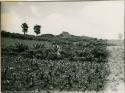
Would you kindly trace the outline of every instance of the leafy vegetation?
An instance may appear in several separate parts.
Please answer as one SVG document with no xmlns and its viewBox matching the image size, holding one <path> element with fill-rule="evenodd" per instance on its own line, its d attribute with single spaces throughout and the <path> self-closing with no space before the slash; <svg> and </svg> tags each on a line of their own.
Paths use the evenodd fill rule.
<svg viewBox="0 0 125 93">
<path fill-rule="evenodd" d="M 21 26 L 22 28 L 22 32 L 24 32 L 24 36 L 28 31 L 28 27 L 27 23 L 23 23 Z"/>
<path fill-rule="evenodd" d="M 36 38 L 35 43 L 31 43 L 30 46 L 26 43 L 25 44 L 21 42 L 22 36 L 24 40 L 25 43 L 29 40 L 30 40 L 30 36 L 22 35 L 18 34 L 11 34 L 3 32 L 2 31 L 2 35 L 5 37 L 13 38 L 11 37 L 13 36 L 20 39 L 20 41 L 18 42 L 10 42 L 14 44 L 11 46 L 3 47 L 2 50 L 2 90 L 7 90 L 14 91 L 12 90 L 20 91 L 24 91 L 31 90 L 35 87 L 40 88 L 38 89 L 42 89 L 69 90 L 83 90 L 81 91 L 89 90 L 93 90 L 98 91 L 103 89 L 105 85 L 106 81 L 106 77 L 110 74 L 107 68 L 108 61 L 107 59 L 108 55 L 108 51 L 106 48 L 107 44 L 106 41 L 93 38 L 85 39 L 80 38 L 82 37 L 75 36 L 68 38 L 63 38 L 59 36 L 55 36 L 51 35 L 48 36 L 44 35 L 40 37 L 38 36 L 34 38 Z M 21 39 L 18 37 L 15 35 L 21 36 Z M 38 40 L 42 40 L 40 42 L 36 41 Z"/>
<path fill-rule="evenodd" d="M 35 25 L 34 27 L 34 31 L 36 34 L 36 35 L 40 34 L 40 30 L 41 26 L 39 25 Z"/>
</svg>

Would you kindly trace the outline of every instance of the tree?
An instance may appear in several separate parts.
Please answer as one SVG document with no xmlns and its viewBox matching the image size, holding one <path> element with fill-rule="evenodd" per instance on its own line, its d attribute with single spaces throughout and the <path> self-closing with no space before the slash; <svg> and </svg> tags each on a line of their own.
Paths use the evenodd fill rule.
<svg viewBox="0 0 125 93">
<path fill-rule="evenodd" d="M 28 31 L 28 27 L 27 23 L 24 23 L 21 25 L 22 29 L 23 33 L 24 31 L 24 36 Z"/>
<path fill-rule="evenodd" d="M 40 34 L 40 30 L 41 26 L 39 25 L 35 25 L 34 27 L 34 31 L 36 34 L 36 35 Z"/>
</svg>

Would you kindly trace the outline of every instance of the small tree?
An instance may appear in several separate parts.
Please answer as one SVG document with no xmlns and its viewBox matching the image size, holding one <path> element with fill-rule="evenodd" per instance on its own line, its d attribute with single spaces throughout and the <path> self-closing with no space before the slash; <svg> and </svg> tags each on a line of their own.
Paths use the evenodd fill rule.
<svg viewBox="0 0 125 93">
<path fill-rule="evenodd" d="M 24 23 L 21 25 L 22 29 L 23 33 L 24 31 L 24 36 L 28 31 L 28 25 L 25 23 Z"/>
<path fill-rule="evenodd" d="M 34 27 L 34 31 L 36 34 L 36 35 L 40 34 L 40 30 L 41 26 L 39 25 L 35 25 Z"/>
</svg>

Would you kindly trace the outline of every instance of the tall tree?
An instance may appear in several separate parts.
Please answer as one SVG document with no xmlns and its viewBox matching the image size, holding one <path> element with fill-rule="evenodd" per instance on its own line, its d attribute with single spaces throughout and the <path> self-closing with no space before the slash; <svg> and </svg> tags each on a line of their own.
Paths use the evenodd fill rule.
<svg viewBox="0 0 125 93">
<path fill-rule="evenodd" d="M 40 32 L 41 26 L 39 25 L 35 25 L 34 27 L 34 31 L 36 34 L 36 35 L 40 34 Z"/>
<path fill-rule="evenodd" d="M 24 31 L 24 36 L 28 31 L 28 27 L 27 23 L 24 23 L 21 25 L 22 29 L 23 33 Z"/>
</svg>

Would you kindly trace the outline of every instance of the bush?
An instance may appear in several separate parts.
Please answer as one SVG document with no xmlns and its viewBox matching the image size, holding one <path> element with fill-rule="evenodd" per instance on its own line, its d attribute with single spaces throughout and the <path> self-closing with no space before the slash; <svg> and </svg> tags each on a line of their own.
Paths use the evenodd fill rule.
<svg viewBox="0 0 125 93">
<path fill-rule="evenodd" d="M 35 43 L 34 45 L 33 43 L 33 48 L 36 49 L 45 48 L 45 45 L 43 44 Z"/>
<path fill-rule="evenodd" d="M 22 52 L 26 50 L 28 50 L 28 45 L 25 45 L 19 41 L 16 43 L 15 44 L 15 45 L 17 49 L 18 52 Z"/>
</svg>

